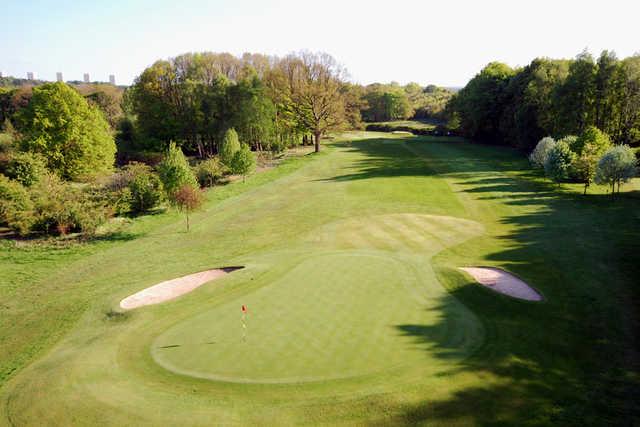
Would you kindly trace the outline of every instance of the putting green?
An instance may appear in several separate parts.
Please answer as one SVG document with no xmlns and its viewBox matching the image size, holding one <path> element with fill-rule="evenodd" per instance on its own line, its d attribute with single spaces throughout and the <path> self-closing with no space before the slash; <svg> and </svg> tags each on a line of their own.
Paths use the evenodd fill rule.
<svg viewBox="0 0 640 427">
<path fill-rule="evenodd" d="M 445 363 L 466 356 L 482 339 L 482 328 L 474 315 L 454 299 L 447 307 L 440 306 L 445 292 L 438 282 L 430 266 L 429 258 L 444 248 L 463 241 L 482 232 L 479 223 L 445 216 L 397 214 L 335 222 L 312 234 L 317 237 L 316 246 L 344 247 L 348 250 L 312 253 L 297 258 L 282 275 L 263 278 L 264 284 L 253 292 L 182 321 L 159 336 L 152 345 L 152 355 L 161 366 L 180 374 L 225 381 L 273 383 L 317 381 L 368 375 L 425 361 L 425 348 L 415 346 L 414 338 L 402 333 L 401 325 L 423 324 L 433 339 L 446 345 L 450 352 Z M 242 327 L 240 306 L 249 306 L 246 335 Z M 445 310 L 447 322 L 441 321 Z M 436 369 L 441 363 L 430 364 Z"/>
</svg>

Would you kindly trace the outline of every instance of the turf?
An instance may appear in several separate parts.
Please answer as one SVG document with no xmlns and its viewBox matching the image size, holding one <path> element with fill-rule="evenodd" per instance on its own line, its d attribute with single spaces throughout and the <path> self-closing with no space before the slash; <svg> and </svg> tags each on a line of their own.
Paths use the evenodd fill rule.
<svg viewBox="0 0 640 427">
<path fill-rule="evenodd" d="M 551 187 L 516 151 L 472 144 L 452 138 L 413 137 L 361 132 L 335 139 L 322 155 L 309 156 L 237 184 L 214 190 L 204 211 L 194 215 L 191 233 L 185 233 L 183 219 L 176 214 L 159 215 L 132 225 L 130 238 L 69 250 L 68 255 L 47 249 L 29 251 L 7 245 L 0 272 L 10 279 L 0 344 L 14 350 L 0 354 L 0 365 L 13 367 L 0 390 L 0 425 L 134 425 L 288 424 L 571 425 L 623 424 L 636 422 L 636 323 L 639 227 L 637 181 L 614 201 L 599 188 L 584 198 L 578 186 Z M 115 309 L 123 297 L 158 282 L 204 269 L 243 264 L 245 268 L 170 302 L 122 313 Z M 461 265 L 491 265 L 512 271 L 545 294 L 544 303 L 522 302 L 484 289 L 456 270 Z M 249 306 L 247 335 L 243 339 L 239 305 Z M 34 273 L 25 282 L 24 269 L 15 267 L 12 260 L 26 263 Z"/>
</svg>

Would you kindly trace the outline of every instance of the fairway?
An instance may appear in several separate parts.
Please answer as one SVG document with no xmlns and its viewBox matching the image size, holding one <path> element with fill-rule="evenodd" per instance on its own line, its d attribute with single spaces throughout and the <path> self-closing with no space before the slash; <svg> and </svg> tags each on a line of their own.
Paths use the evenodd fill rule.
<svg viewBox="0 0 640 427">
<path fill-rule="evenodd" d="M 410 137 L 369 132 L 350 132 L 328 144 L 326 152 L 296 160 L 291 164 L 213 191 L 205 210 L 194 214 L 189 234 L 178 214 L 150 219 L 134 239 L 104 246 L 36 279 L 37 291 L 48 296 L 42 311 L 52 314 L 49 320 L 35 321 L 24 308 L 8 321 L 41 335 L 42 351 L 8 378 L 0 390 L 0 425 L 103 425 L 336 424 L 523 425 L 565 424 L 579 412 L 581 420 L 593 420 L 593 401 L 606 401 L 613 413 L 619 401 L 604 388 L 610 362 L 620 357 L 627 311 L 620 303 L 628 279 L 613 248 L 629 247 L 632 237 L 606 225 L 621 220 L 620 206 L 638 204 L 632 197 L 611 208 L 605 196 L 590 203 L 563 193 L 552 194 L 545 182 L 529 170 L 526 160 L 510 149 L 473 145 L 456 138 Z M 119 308 L 120 300 L 154 284 L 213 268 L 233 265 L 245 267 L 220 277 L 170 301 L 125 311 Z M 517 274 L 546 296 L 542 302 L 521 301 L 486 289 L 457 269 L 473 265 L 499 267 Z M 577 248 L 568 237 L 596 224 L 602 227 Z M 14 290 L 14 298 L 34 302 L 34 286 Z M 18 348 L 29 344 L 18 334 L 3 336 Z M 0 360 L 6 366 L 19 366 L 20 360 L 10 354 Z M 609 263 L 586 263 L 596 252 L 605 256 Z M 247 306 L 246 331 L 242 329 L 242 305 Z M 603 325 L 593 329 L 585 339 L 584 325 Z M 614 345 L 599 347 L 605 335 Z M 56 334 L 61 338 L 51 343 L 44 337 Z M 71 299 L 62 283 L 76 291 Z M 586 304 L 598 300 L 598 311 Z M 596 216 L 606 209 L 610 218 Z"/>
</svg>

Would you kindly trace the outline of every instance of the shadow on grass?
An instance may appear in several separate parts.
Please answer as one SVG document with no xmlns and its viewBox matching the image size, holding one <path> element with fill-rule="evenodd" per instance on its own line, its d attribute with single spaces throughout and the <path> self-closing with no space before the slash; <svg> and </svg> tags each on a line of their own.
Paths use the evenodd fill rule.
<svg viewBox="0 0 640 427">
<path fill-rule="evenodd" d="M 635 193 L 619 195 L 614 201 L 609 195 L 588 195 L 559 191 L 555 185 L 541 179 L 538 171 L 529 171 L 526 160 L 510 149 L 469 144 L 435 143 L 426 139 L 411 138 L 406 144 L 414 144 L 411 151 L 384 140 L 365 140 L 344 148 L 365 155 L 352 173 L 330 178 L 337 181 L 373 178 L 383 176 L 435 175 L 453 179 L 457 190 L 471 197 L 476 205 L 492 211 L 502 225 L 500 235 L 491 235 L 441 254 L 436 259 L 438 276 L 451 292 L 440 303 L 444 324 L 456 321 L 445 317 L 453 300 L 459 300 L 480 317 L 487 331 L 485 343 L 479 350 L 444 375 L 467 373 L 487 378 L 485 385 L 464 387 L 444 401 L 427 401 L 404 408 L 395 422 L 402 424 L 422 423 L 496 425 L 637 425 L 640 421 L 640 389 L 638 381 L 640 369 L 638 308 L 640 300 L 640 205 Z M 455 268 L 478 257 L 515 273 L 543 292 L 545 303 L 524 302 L 498 295 L 469 281 Z M 455 351 L 437 332 L 443 325 L 396 324 L 399 333 L 415 339 L 414 343 L 440 358 L 448 360 Z"/>
</svg>

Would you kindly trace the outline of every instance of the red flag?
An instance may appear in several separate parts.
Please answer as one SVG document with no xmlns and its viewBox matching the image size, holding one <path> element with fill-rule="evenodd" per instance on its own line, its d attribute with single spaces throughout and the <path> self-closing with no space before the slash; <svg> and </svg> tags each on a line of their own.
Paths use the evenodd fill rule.
<svg viewBox="0 0 640 427">
<path fill-rule="evenodd" d="M 243 313 L 246 313 L 247 311 L 247 309 L 245 305 L 244 306 L 243 304 L 241 309 Z"/>
</svg>

